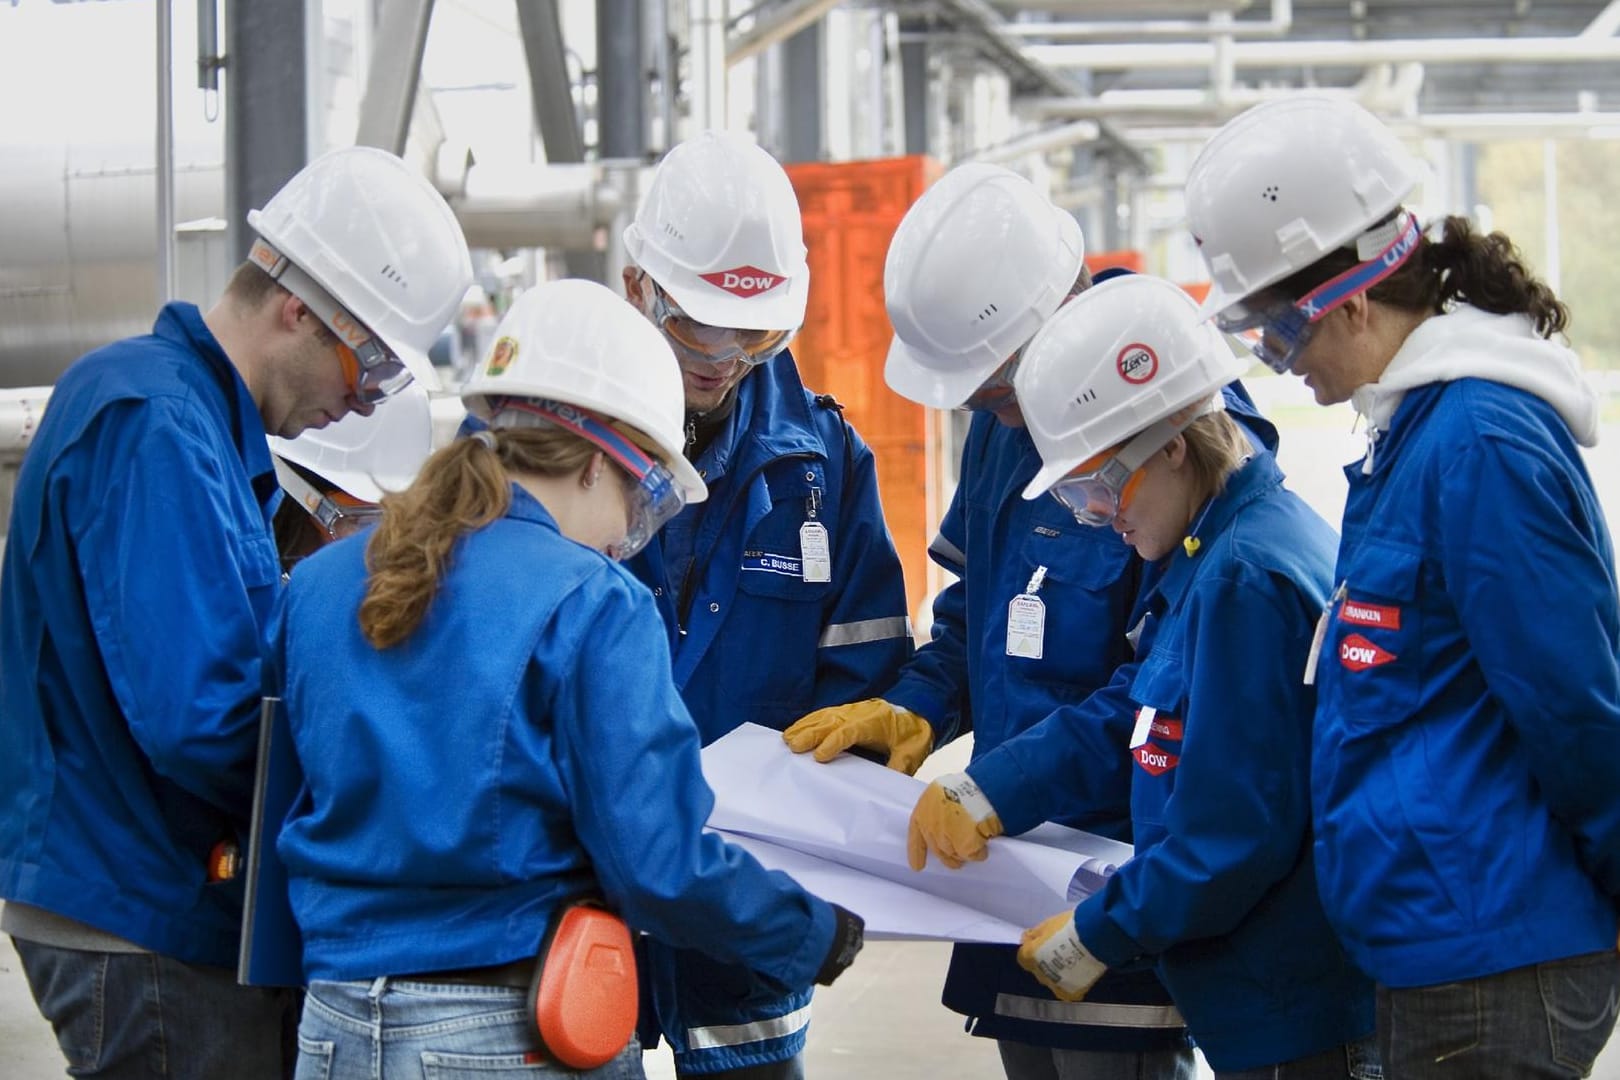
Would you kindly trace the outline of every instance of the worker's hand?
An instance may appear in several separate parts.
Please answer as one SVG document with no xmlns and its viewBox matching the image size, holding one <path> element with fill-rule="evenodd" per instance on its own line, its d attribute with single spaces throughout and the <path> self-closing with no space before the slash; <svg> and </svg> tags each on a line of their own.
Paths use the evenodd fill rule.
<svg viewBox="0 0 1620 1080">
<path fill-rule="evenodd" d="M 1017 955 L 1018 962 L 1059 999 L 1069 1002 L 1081 1001 L 1107 970 L 1107 966 L 1093 956 L 1078 937 L 1071 910 L 1051 917 L 1040 924 L 1023 932 Z"/>
<path fill-rule="evenodd" d="M 799 719 L 783 733 L 784 739 L 795 754 L 813 749 L 816 761 L 825 763 L 853 745 L 889 753 L 888 767 L 912 775 L 933 749 L 932 727 L 918 715 L 881 699 L 875 698 L 821 709 Z"/>
<path fill-rule="evenodd" d="M 908 831 L 908 862 L 913 871 L 922 871 L 930 851 L 948 868 L 958 869 L 967 861 L 981 861 L 988 855 L 987 840 L 1003 834 L 1004 828 L 996 812 L 977 784 L 966 773 L 954 773 L 936 779 L 923 791 L 911 814 Z"/>
</svg>

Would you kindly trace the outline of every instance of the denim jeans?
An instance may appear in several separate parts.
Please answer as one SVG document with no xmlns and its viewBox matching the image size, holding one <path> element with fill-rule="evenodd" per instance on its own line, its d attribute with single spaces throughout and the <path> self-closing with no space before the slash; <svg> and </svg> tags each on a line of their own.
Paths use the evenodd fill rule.
<svg viewBox="0 0 1620 1080">
<path fill-rule="evenodd" d="M 1311 1056 L 1260 1068 L 1215 1073 L 1216 1080 L 1381 1080 L 1385 1075 L 1378 1060 L 1376 1037 L 1370 1036 L 1364 1039 L 1341 1045 Z"/>
<path fill-rule="evenodd" d="M 526 992 L 520 989 L 381 978 L 362 982 L 313 982 L 308 991 L 298 1037 L 297 1080 L 536 1080 L 565 1077 L 592 1080 L 639 1080 L 644 1077 L 640 1045 L 634 1038 L 616 1058 L 595 1070 L 574 1071 L 546 1059 L 526 1013 Z"/>
<path fill-rule="evenodd" d="M 293 1072 L 299 996 L 298 991 L 238 986 L 233 970 L 191 965 L 152 953 L 112 953 L 70 949 L 13 938 L 30 988 L 42 1015 L 52 1024 L 71 1076 L 126 1080 L 216 1080 L 222 1076 L 247 1080 L 286 1080 Z"/>
<path fill-rule="evenodd" d="M 1168 1050 L 1145 1052 L 1082 1051 L 1047 1047 L 1005 1040 L 996 1040 L 1007 1080 L 1192 1080 L 1196 1075 L 1195 1059 L 1191 1050 Z"/>
<path fill-rule="evenodd" d="M 1468 1078 L 1472 1080 L 1519 1080 L 1586 1077 L 1611 1034 L 1620 1002 L 1620 952 L 1606 951 L 1538 964 L 1471 980 L 1411 989 L 1377 988 L 1378 1038 L 1387 1080 L 1427 1080 L 1431 1078 Z"/>
</svg>

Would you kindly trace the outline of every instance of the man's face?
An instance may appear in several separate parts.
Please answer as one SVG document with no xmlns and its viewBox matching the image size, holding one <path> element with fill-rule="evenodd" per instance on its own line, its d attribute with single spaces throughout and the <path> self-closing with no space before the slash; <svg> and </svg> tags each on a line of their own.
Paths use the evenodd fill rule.
<svg viewBox="0 0 1620 1080">
<path fill-rule="evenodd" d="M 784 331 L 735 330 L 703 324 L 686 315 L 644 272 L 629 266 L 624 275 L 627 296 L 660 329 L 676 357 L 681 373 L 687 411 L 703 413 L 717 408 L 752 369 L 780 352 L 792 335 Z"/>
<path fill-rule="evenodd" d="M 291 439 L 305 430 L 323 428 L 354 411 L 369 416 L 375 406 L 361 404 L 355 397 L 341 357 L 337 340 L 307 308 L 276 358 L 261 413 L 268 433 Z"/>
</svg>

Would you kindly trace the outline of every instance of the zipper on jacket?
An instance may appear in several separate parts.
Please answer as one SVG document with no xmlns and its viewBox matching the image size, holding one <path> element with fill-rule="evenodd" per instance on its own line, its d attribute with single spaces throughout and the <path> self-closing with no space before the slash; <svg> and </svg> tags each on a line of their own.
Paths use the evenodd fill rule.
<svg viewBox="0 0 1620 1080">
<path fill-rule="evenodd" d="M 725 532 L 725 528 L 740 499 L 741 495 L 757 476 L 771 465 L 779 461 L 794 460 L 814 460 L 818 455 L 811 453 L 785 455 L 765 461 L 749 474 L 744 481 L 736 485 L 727 506 L 721 528 L 717 532 L 702 560 L 694 557 L 689 563 L 678 593 L 676 626 L 679 635 L 683 637 L 687 634 L 687 625 L 692 603 L 695 599 L 695 573 L 701 565 L 705 567 L 716 551 Z"/>
</svg>

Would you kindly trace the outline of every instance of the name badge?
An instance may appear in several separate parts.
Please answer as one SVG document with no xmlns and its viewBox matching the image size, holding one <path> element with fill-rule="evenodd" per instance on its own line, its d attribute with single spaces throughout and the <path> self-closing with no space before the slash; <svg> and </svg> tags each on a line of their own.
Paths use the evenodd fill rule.
<svg viewBox="0 0 1620 1080">
<path fill-rule="evenodd" d="M 1133 750 L 1146 744 L 1150 736 L 1153 722 L 1156 716 L 1156 708 L 1148 706 L 1143 706 L 1138 711 L 1136 722 L 1128 748 Z"/>
<path fill-rule="evenodd" d="M 800 528 L 800 538 L 803 581 L 808 582 L 831 582 L 830 544 L 826 528 L 818 521 L 807 521 Z"/>
<path fill-rule="evenodd" d="M 1006 655 L 1034 659 L 1043 658 L 1045 609 L 1043 602 L 1037 596 L 1026 593 L 1015 596 L 1009 604 L 1007 624 Z"/>
</svg>

